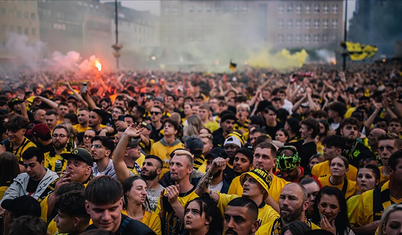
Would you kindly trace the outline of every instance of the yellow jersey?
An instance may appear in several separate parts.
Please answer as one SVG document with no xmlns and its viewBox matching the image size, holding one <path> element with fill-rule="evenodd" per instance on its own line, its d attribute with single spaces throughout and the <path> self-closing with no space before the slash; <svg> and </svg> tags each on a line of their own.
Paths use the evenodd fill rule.
<svg viewBox="0 0 402 235">
<path fill-rule="evenodd" d="M 282 222 L 280 218 L 273 220 L 266 224 L 262 226 L 257 230 L 256 235 L 281 235 L 281 231 L 283 227 Z M 321 228 L 312 222 L 307 220 L 304 222 L 309 226 L 311 230 L 314 230 L 321 229 Z"/>
<path fill-rule="evenodd" d="M 15 145 L 6 139 L 3 143 L 2 143 L 7 151 L 11 152 L 15 154 L 21 165 L 23 161 L 22 156 L 23 154 L 28 148 L 33 147 L 37 147 L 35 143 L 24 137 L 24 139 L 22 143 L 18 148 L 14 149 L 13 145 Z"/>
<path fill-rule="evenodd" d="M 272 178 L 272 181 L 271 186 L 268 191 L 269 196 L 276 202 L 277 202 L 278 204 L 281 191 L 284 186 L 289 183 L 285 180 L 274 175 Z M 230 185 L 228 192 L 228 194 L 235 194 L 242 197 L 243 191 L 242 185 L 240 181 L 240 176 L 236 176 L 233 180 Z"/>
<path fill-rule="evenodd" d="M 52 151 L 49 152 L 46 152 L 44 155 L 44 167 L 45 167 L 55 172 L 56 172 L 56 161 L 60 161 L 62 165 L 61 169 L 57 171 L 64 171 L 66 168 L 67 164 L 67 160 L 65 159 L 60 155 L 59 155 Z M 70 153 L 70 151 L 67 151 L 66 147 L 62 152 L 62 154 L 65 153 Z"/>
<path fill-rule="evenodd" d="M 320 163 L 319 163 L 313 166 L 311 173 L 317 177 L 317 178 L 329 176 L 331 175 L 330 170 L 330 164 L 328 160 L 325 161 Z M 349 165 L 349 169 L 346 175 L 348 180 L 356 181 L 358 169 L 352 165 L 350 163 Z"/>
<path fill-rule="evenodd" d="M 379 167 L 380 173 L 380 181 L 379 185 L 382 185 L 386 182 L 390 180 L 390 176 L 388 175 L 384 175 L 383 172 L 383 166 L 381 166 Z"/>
<path fill-rule="evenodd" d="M 208 121 L 204 126 L 212 133 L 218 129 L 219 129 L 219 126 L 217 122 L 213 121 Z"/>
<path fill-rule="evenodd" d="M 330 181 L 330 175 L 327 176 L 318 178 L 322 186 L 323 187 L 327 186 L 336 188 L 343 192 L 345 196 L 345 199 L 347 199 L 352 196 L 355 195 L 357 185 L 355 181 L 353 181 L 346 179 L 340 184 L 336 185 L 333 185 Z"/>
<path fill-rule="evenodd" d="M 156 235 L 162 235 L 161 225 L 161 221 L 159 215 L 154 212 L 149 211 L 145 211 L 144 214 L 143 219 L 142 217 L 141 222 L 147 226 L 153 231 L 154 231 Z M 125 209 L 121 211 L 121 213 L 128 216 L 126 209 Z"/>
<path fill-rule="evenodd" d="M 356 205 L 358 204 L 361 195 L 357 195 L 350 197 L 347 201 L 347 209 L 350 226 L 352 227 L 356 224 L 356 220 L 357 216 L 358 208 Z"/>
<path fill-rule="evenodd" d="M 78 132 L 76 133 L 86 132 L 84 131 L 88 130 L 92 128 L 88 126 L 89 127 L 83 127 L 79 124 L 75 124 L 77 125 L 73 125 L 73 128 Z"/>
<path fill-rule="evenodd" d="M 176 141 L 177 143 L 171 146 L 167 146 L 163 144 L 161 142 L 163 139 L 162 140 L 157 142 L 152 145 L 150 153 L 151 155 L 155 155 L 157 156 L 162 160 L 163 164 L 162 171 L 160 175 L 161 178 L 166 172 L 168 172 L 170 169 L 170 154 L 176 149 L 180 148 L 184 148 L 184 146 L 182 142 L 178 141 Z"/>
</svg>

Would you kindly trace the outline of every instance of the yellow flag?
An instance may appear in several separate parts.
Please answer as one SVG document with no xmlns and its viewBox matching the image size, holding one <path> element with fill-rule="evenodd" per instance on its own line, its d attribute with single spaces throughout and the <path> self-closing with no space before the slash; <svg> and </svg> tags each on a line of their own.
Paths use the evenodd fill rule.
<svg viewBox="0 0 402 235">
<path fill-rule="evenodd" d="M 370 45 L 366 45 L 358 43 L 346 42 L 346 46 L 351 59 L 354 60 L 363 60 L 371 57 L 377 53 L 378 49 L 376 46 Z"/>
</svg>

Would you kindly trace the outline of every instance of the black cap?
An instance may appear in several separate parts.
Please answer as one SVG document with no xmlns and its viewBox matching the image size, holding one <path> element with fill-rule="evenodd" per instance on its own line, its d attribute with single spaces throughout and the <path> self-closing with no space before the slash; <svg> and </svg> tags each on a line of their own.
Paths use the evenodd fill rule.
<svg viewBox="0 0 402 235">
<path fill-rule="evenodd" d="M 23 195 L 23 196 L 15 198 L 16 199 L 7 199 L 2 202 L 1 206 L 5 209 L 13 213 L 14 217 L 17 218 L 21 216 L 28 215 L 39 217 L 41 216 L 41 210 L 40 203 L 35 199 L 34 198 L 27 195 Z"/>
<path fill-rule="evenodd" d="M 206 159 L 210 158 L 214 159 L 219 157 L 226 158 L 224 159 L 228 158 L 228 156 L 226 152 L 223 148 L 217 147 L 213 148 L 208 154 L 207 153 L 205 157 Z"/>
<path fill-rule="evenodd" d="M 200 156 L 202 154 L 204 145 L 201 139 L 197 137 L 189 137 L 186 142 L 186 146 L 189 151 L 193 154 L 197 156 Z"/>
<path fill-rule="evenodd" d="M 80 160 L 86 163 L 90 166 L 93 166 L 93 161 L 91 153 L 87 150 L 82 148 L 76 148 L 70 153 L 65 153 L 61 154 L 62 157 L 67 160 L 71 158 L 75 158 Z"/>
<path fill-rule="evenodd" d="M 129 140 L 127 147 L 131 148 L 135 148 L 138 147 L 139 143 L 140 145 L 141 140 L 140 138 L 138 139 L 131 138 L 133 139 Z"/>
</svg>

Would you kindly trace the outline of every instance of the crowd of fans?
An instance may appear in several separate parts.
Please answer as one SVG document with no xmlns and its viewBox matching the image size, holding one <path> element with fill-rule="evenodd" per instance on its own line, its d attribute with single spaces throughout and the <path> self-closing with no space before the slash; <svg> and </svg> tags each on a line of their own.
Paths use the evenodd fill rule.
<svg viewBox="0 0 402 235">
<path fill-rule="evenodd" d="M 308 65 L 291 72 L 281 73 L 272 69 L 253 69 L 227 74 L 140 71 L 115 74 L 92 74 L 88 75 L 43 73 L 0 74 L 0 200 L 1 234 L 192 234 L 294 234 L 402 234 L 402 107 L 402 64 L 396 60 L 385 63 L 351 65 L 344 73 L 334 66 Z"/>
</svg>

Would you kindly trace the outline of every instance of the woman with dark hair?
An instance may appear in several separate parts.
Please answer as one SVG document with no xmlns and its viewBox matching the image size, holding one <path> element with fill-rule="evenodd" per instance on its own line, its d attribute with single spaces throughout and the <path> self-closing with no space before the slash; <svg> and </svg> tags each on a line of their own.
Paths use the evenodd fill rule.
<svg viewBox="0 0 402 235">
<path fill-rule="evenodd" d="M 361 194 L 369 190 L 375 189 L 379 186 L 380 180 L 381 174 L 380 176 L 380 171 L 377 166 L 373 165 L 364 165 L 363 167 L 359 168 L 357 175 L 357 181 L 358 189 L 360 189 L 355 192 L 359 195 L 357 195 L 350 197 L 347 201 L 348 212 L 349 222 L 352 226 L 357 224 L 356 218 L 358 208 L 356 206 L 360 200 L 360 198 Z"/>
<path fill-rule="evenodd" d="M 345 198 L 343 194 L 339 189 L 332 187 L 325 186 L 321 189 L 317 195 L 315 204 L 314 205 L 314 209 L 312 221 L 320 226 L 324 230 L 328 231 L 336 235 L 354 235 L 354 232 L 350 228 L 347 211 L 347 207 Z"/>
<path fill-rule="evenodd" d="M 280 129 L 276 131 L 275 138 L 275 140 L 280 141 L 280 142 L 285 143 L 287 142 L 289 138 L 289 134 L 288 133 L 284 128 L 280 128 Z"/>
<path fill-rule="evenodd" d="M 185 230 L 182 235 L 217 235 L 221 235 L 223 230 L 222 226 L 223 222 L 220 212 L 215 201 L 213 200 L 207 194 L 200 197 L 194 199 L 187 203 L 184 209 L 184 220 Z"/>
<path fill-rule="evenodd" d="M 284 226 L 281 232 L 281 235 L 303 235 L 307 232 L 311 230 L 310 228 L 305 222 L 301 221 L 294 221 Z"/>
<path fill-rule="evenodd" d="M 320 177 L 319 180 L 322 186 L 327 186 L 334 187 L 338 189 L 344 194 L 344 198 L 347 199 L 352 196 L 355 195 L 356 191 L 356 182 L 351 180 L 347 179 L 346 174 L 348 172 L 349 168 L 349 163 L 347 159 L 345 157 L 341 156 L 337 156 L 330 160 L 330 175 L 324 177 Z"/>
<path fill-rule="evenodd" d="M 147 199 L 147 188 L 146 184 L 144 180 L 138 176 L 132 176 L 127 178 L 123 184 L 124 197 L 124 201 L 125 209 L 121 211 L 124 214 L 135 220 L 138 220 L 146 225 L 158 235 L 162 235 L 161 228 L 161 222 L 159 216 L 154 212 L 149 209 L 149 203 Z"/>
<path fill-rule="evenodd" d="M 10 152 L 4 152 L 0 154 L 0 200 L 1 200 L 5 192 L 13 181 L 13 180 L 20 172 L 18 160 L 16 156 L 12 153 Z"/>
</svg>

